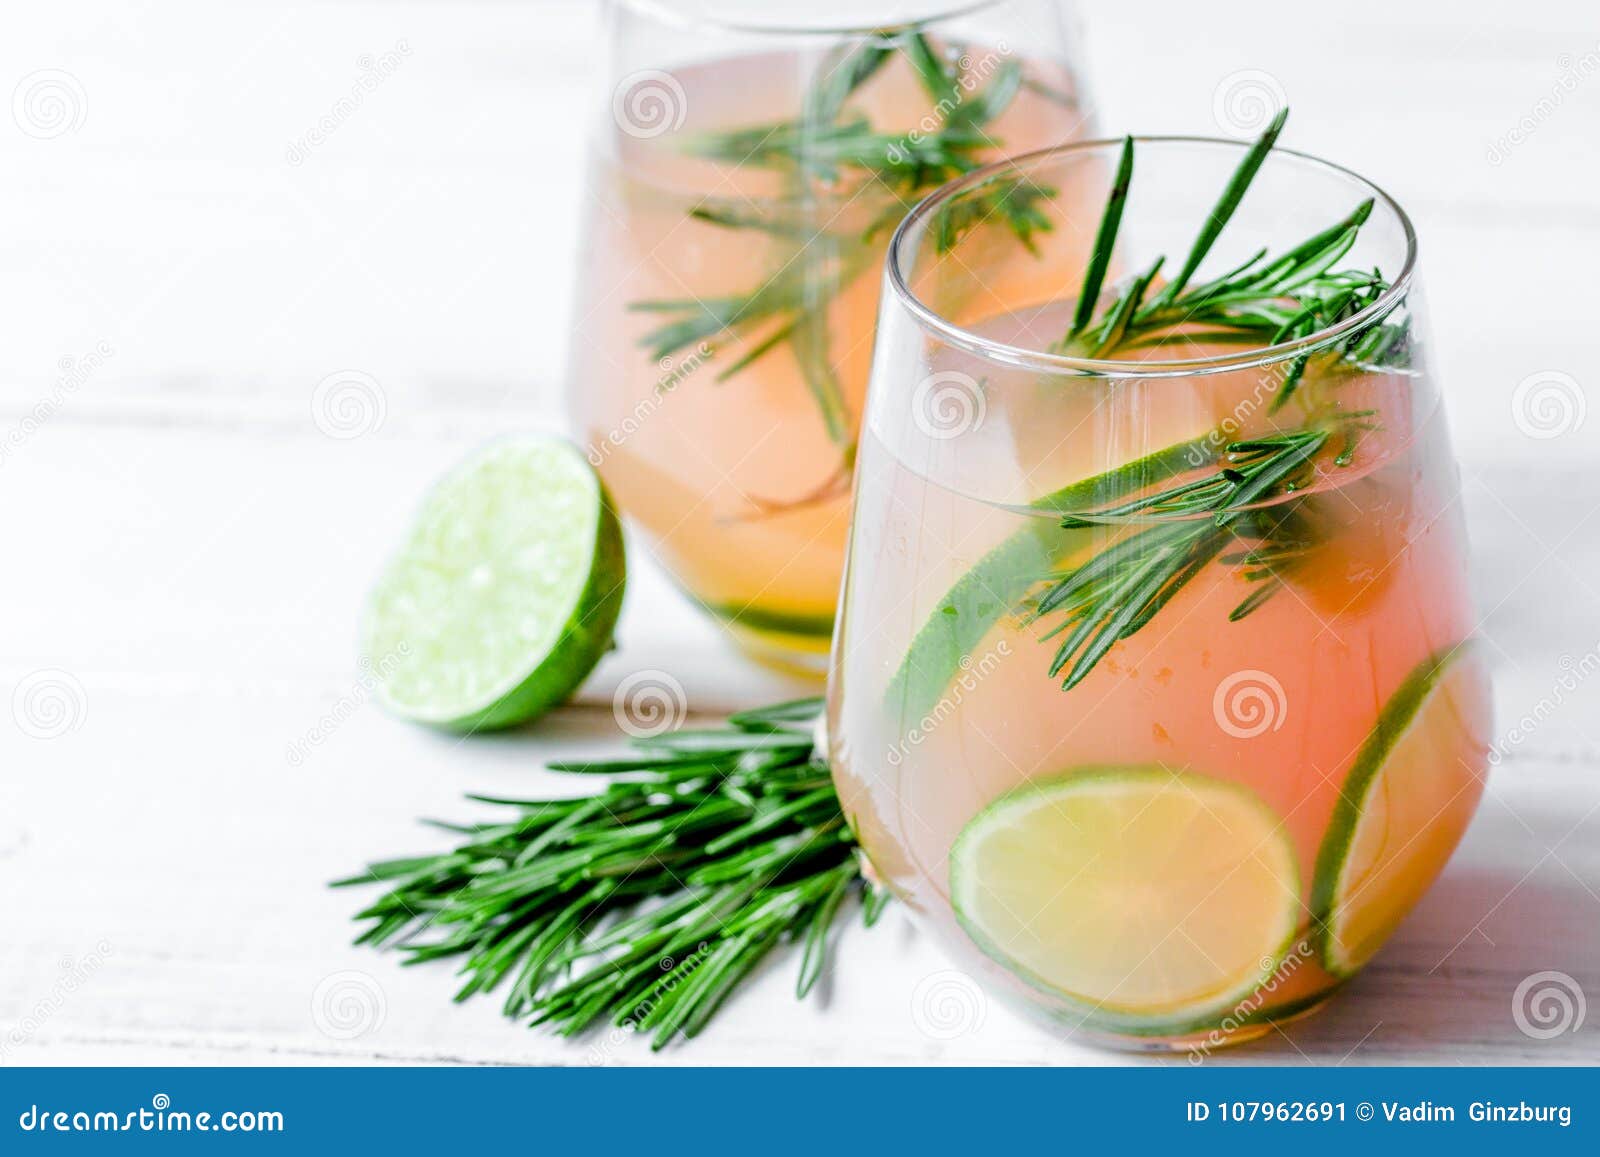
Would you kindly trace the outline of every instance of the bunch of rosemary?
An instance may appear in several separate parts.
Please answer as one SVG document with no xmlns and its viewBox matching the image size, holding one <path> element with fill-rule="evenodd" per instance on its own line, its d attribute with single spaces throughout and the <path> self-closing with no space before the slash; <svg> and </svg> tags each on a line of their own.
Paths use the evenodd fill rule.
<svg viewBox="0 0 1600 1157">
<path fill-rule="evenodd" d="M 387 891 L 356 916 L 371 923 L 356 942 L 398 949 L 412 963 L 458 958 L 464 981 L 456 1000 L 504 988 L 504 1015 L 572 1037 L 604 1022 L 652 1035 L 653 1048 L 699 1033 L 734 988 L 779 944 L 801 944 L 797 996 L 809 993 L 827 968 L 831 927 L 848 898 L 858 897 L 870 926 L 887 900 L 862 877 L 855 843 L 812 735 L 821 700 L 803 700 L 732 716 L 721 729 L 677 731 L 634 741 L 635 753 L 612 759 L 551 764 L 552 771 L 608 777 L 606 787 L 578 798 L 469 798 L 507 810 L 504 819 L 469 825 L 435 824 L 463 839 L 450 851 L 379 862 L 334 887 L 382 883 Z"/>
</svg>

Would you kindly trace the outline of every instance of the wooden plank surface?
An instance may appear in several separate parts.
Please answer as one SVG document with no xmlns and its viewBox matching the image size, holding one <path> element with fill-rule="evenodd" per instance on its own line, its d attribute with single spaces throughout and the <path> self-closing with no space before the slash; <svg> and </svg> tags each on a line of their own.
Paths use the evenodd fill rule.
<svg viewBox="0 0 1600 1157">
<path fill-rule="evenodd" d="M 82 124 L 48 140 L 0 124 L 0 317 L 0 510 L 14 546 L 1 578 L 0 687 L 65 686 L 68 726 L 9 719 L 0 737 L 0 1061 L 147 1063 L 385 1061 L 640 1063 L 650 1056 L 631 1039 L 562 1044 L 501 1022 L 490 1004 L 450 1005 L 447 968 L 409 969 L 346 945 L 353 897 L 321 886 L 369 858 L 425 846 L 418 815 L 461 816 L 464 790 L 526 790 L 543 758 L 593 747 L 611 730 L 610 693 L 630 671 L 668 671 L 702 712 L 717 712 L 798 689 L 744 665 L 645 563 L 638 564 L 617 652 L 573 704 L 536 731 L 463 743 L 399 726 L 372 709 L 352 657 L 354 616 L 371 577 L 428 480 L 484 438 L 518 427 L 555 427 L 584 121 L 577 96 L 594 70 L 586 4 L 117 5 L 87 1 L 29 8 L 0 47 L 0 82 L 61 70 L 82 90 Z M 1580 2 L 1452 6 L 1444 19 L 1373 1 L 1286 17 L 1281 6 L 1245 3 L 1224 23 L 1192 4 L 1084 5 L 1092 77 L 1107 128 L 1217 132 L 1212 105 L 1230 76 L 1267 72 L 1294 104 L 1294 143 L 1342 159 L 1391 188 L 1418 218 L 1435 345 L 1460 450 L 1484 633 L 1493 643 L 1502 763 L 1462 851 L 1395 941 L 1328 1011 L 1222 1063 L 1600 1062 L 1600 1007 L 1577 1030 L 1544 1040 L 1519 1028 L 1513 996 L 1530 975 L 1558 971 L 1600 1001 L 1600 682 L 1586 676 L 1600 651 L 1600 415 L 1586 416 L 1600 366 L 1589 338 L 1599 300 L 1591 269 L 1600 245 L 1600 71 L 1582 77 L 1553 110 L 1533 111 L 1600 46 L 1600 24 Z M 793 959 L 770 965 L 707 1037 L 658 1063 L 1120 1063 L 1128 1059 L 1063 1042 L 949 981 L 940 954 L 894 912 L 877 931 L 848 933 L 822 1001 L 793 1002 Z M 328 438 L 310 411 L 318 381 L 351 368 L 378 382 L 383 420 L 359 438 Z M 297 165 L 285 152 L 357 78 L 359 56 L 399 50 L 409 50 L 364 106 Z M 1515 422 L 1521 383 L 1552 371 L 1569 409 L 1558 436 L 1531 438 Z M 1496 165 L 1488 151 L 1526 116 L 1534 129 Z"/>
</svg>

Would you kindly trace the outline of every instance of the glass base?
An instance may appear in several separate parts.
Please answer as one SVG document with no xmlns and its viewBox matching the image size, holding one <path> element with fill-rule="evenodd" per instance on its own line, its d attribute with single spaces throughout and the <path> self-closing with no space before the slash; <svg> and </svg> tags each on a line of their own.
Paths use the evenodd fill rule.
<svg viewBox="0 0 1600 1157">
<path fill-rule="evenodd" d="M 743 652 L 759 663 L 785 673 L 812 679 L 825 678 L 832 638 L 833 615 L 795 615 L 746 607 L 737 608 L 706 604 L 707 609 L 727 631 Z"/>
<path fill-rule="evenodd" d="M 740 621 L 720 620 L 723 626 L 743 653 L 760 664 L 786 674 L 817 680 L 824 679 L 827 673 L 831 636 L 819 636 L 750 628 Z"/>
<path fill-rule="evenodd" d="M 1078 1034 L 1097 1045 L 1118 1051 L 1138 1053 L 1189 1054 L 1192 1063 L 1199 1064 L 1212 1053 L 1237 1047 L 1260 1039 L 1277 1029 L 1311 1016 L 1322 1009 L 1334 995 L 1337 989 L 1331 989 L 1289 1004 L 1280 1011 L 1253 1016 L 1244 1022 L 1227 1027 L 1221 1024 L 1212 1029 L 1176 1037 L 1145 1037 L 1088 1031 Z"/>
</svg>

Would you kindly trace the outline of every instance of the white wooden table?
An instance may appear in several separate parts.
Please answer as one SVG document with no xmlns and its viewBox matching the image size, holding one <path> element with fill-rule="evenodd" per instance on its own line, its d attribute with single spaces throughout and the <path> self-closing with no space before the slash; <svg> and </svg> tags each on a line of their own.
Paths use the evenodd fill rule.
<svg viewBox="0 0 1600 1157">
<path fill-rule="evenodd" d="M 65 100 L 66 123 L 0 109 L 0 512 L 11 549 L 1 571 L 0 762 L 0 1060 L 15 1063 L 646 1062 L 637 1041 L 563 1044 L 500 1020 L 491 1002 L 451 1005 L 451 974 L 347 947 L 356 895 L 322 887 L 367 860 L 428 845 L 416 817 L 466 815 L 463 791 L 528 791 L 545 757 L 594 746 L 611 728 L 610 693 L 631 670 L 669 670 L 707 714 L 797 690 L 743 665 L 637 555 L 621 643 L 576 702 L 531 731 L 461 742 L 398 725 L 370 707 L 353 660 L 353 623 L 365 589 L 427 482 L 481 439 L 512 429 L 555 426 L 576 208 L 592 30 L 582 3 L 120 4 L 69 0 L 10 13 L 0 47 L 0 91 L 47 83 Z M 1600 21 L 1582 0 L 1413 8 L 1370 0 L 1304 11 L 1252 0 L 1220 19 L 1202 5 L 1091 0 L 1083 13 L 1103 122 L 1111 129 L 1213 132 L 1217 93 L 1242 82 L 1279 86 L 1295 108 L 1289 139 L 1375 176 L 1415 212 L 1443 378 L 1462 459 L 1484 632 L 1495 644 L 1499 730 L 1508 756 L 1448 873 L 1373 966 L 1325 1013 L 1227 1061 L 1522 1063 L 1600 1062 L 1600 1006 L 1577 1029 L 1543 1040 L 1518 1028 L 1513 994 L 1532 973 L 1559 972 L 1600 1003 L 1600 677 L 1600 416 L 1579 411 L 1600 387 L 1595 259 L 1600 250 Z M 793 958 L 768 966 L 705 1038 L 654 1063 L 1121 1063 L 1128 1060 L 1058 1041 L 992 1005 L 940 1032 L 916 1003 L 947 964 L 894 910 L 875 932 L 848 932 L 823 1000 L 792 1001 Z M 317 383 L 347 369 L 378 382 L 384 409 L 357 437 L 331 438 L 311 418 Z M 385 52 L 399 64 L 317 143 L 305 135 Z M 1569 404 L 1540 439 L 1520 431 L 1513 413 L 1540 389 Z"/>
</svg>

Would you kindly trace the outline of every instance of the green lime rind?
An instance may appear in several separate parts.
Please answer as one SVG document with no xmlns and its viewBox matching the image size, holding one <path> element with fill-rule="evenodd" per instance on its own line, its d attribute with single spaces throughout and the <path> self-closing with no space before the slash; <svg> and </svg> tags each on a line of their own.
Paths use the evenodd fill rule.
<svg viewBox="0 0 1600 1157">
<path fill-rule="evenodd" d="M 494 730 L 529 722 L 568 699 L 578 689 L 612 645 L 614 629 L 620 615 L 625 588 L 625 555 L 621 525 L 609 496 L 602 497 L 602 516 L 597 526 L 594 561 L 582 594 L 543 661 L 509 692 L 479 712 L 453 720 L 444 726 L 460 731 Z"/>
<path fill-rule="evenodd" d="M 1059 515 L 1078 514 L 1133 495 L 1155 483 L 1217 461 L 1228 439 L 1216 431 L 1209 431 L 1202 436 L 1166 447 L 1097 475 L 1075 482 L 1031 502 L 1029 509 Z"/>
<path fill-rule="evenodd" d="M 626 564 L 621 527 L 611 498 L 580 451 L 561 438 L 533 437 L 498 442 L 475 455 L 436 485 L 421 507 L 405 543 L 389 563 L 368 600 L 362 648 L 375 676 L 378 699 L 392 714 L 457 733 L 501 729 L 532 720 L 572 695 L 610 646 L 625 590 Z"/>
<path fill-rule="evenodd" d="M 1034 795 L 1058 795 L 1062 789 L 1097 782 L 1122 782 L 1156 773 L 1164 784 L 1174 778 L 1204 783 L 1206 790 L 1229 792 L 1251 805 L 1274 830 L 1281 829 L 1281 820 L 1257 794 L 1242 785 L 1204 775 L 1146 766 L 1090 765 L 1047 780 L 1030 782 L 996 798 L 968 822 L 953 844 L 949 855 L 951 904 L 959 925 L 982 951 L 1020 979 L 1066 1006 L 1057 1015 L 1073 1019 L 1072 1027 L 1136 1037 L 1175 1038 L 1211 1031 L 1274 977 L 1305 934 L 1303 927 L 1293 926 L 1274 950 L 1263 954 L 1259 972 L 1231 990 L 1191 1007 L 1157 1013 L 1134 1011 L 1065 991 L 1036 974 L 994 943 L 980 923 L 968 914 L 970 890 L 976 882 L 963 878 L 961 864 L 970 858 L 964 850 L 982 838 L 984 827 Z M 1326 990 L 1309 997 L 1272 1008 L 1261 1007 L 1233 1020 L 1239 1025 L 1290 1017 L 1325 998 Z M 1289 892 L 1294 898 L 1300 895 L 1297 861 L 1291 851 L 1284 861 L 1295 878 Z"/>
<path fill-rule="evenodd" d="M 1056 558 L 1077 543 L 1084 532 L 1066 531 L 1046 520 L 1029 519 L 1028 523 L 986 554 L 949 589 L 916 635 L 888 687 L 886 703 L 902 720 L 920 719 L 935 708 L 960 669 L 961 660 L 972 653 L 998 620 L 1016 609 L 1030 588 L 1055 565 Z"/>
<path fill-rule="evenodd" d="M 1060 565 L 1094 534 L 1090 528 L 1068 530 L 1047 517 L 1025 516 L 1027 523 L 983 556 L 946 592 L 917 633 L 887 689 L 886 704 L 903 719 L 919 719 L 935 708 L 967 658 L 1002 617 L 1016 611 L 1032 587 Z M 1155 483 L 1215 460 L 1222 442 L 1213 433 L 1166 448 L 1062 488 L 1032 502 L 1028 508 L 1041 514 L 1066 514 L 1088 510 L 1130 496 Z"/>
<path fill-rule="evenodd" d="M 751 630 L 814 638 L 825 641 L 831 638 L 834 627 L 833 613 L 810 614 L 775 611 L 754 606 L 716 603 L 697 600 L 713 616 L 728 623 Z"/>
<path fill-rule="evenodd" d="M 1432 656 L 1414 668 L 1382 708 L 1373 729 L 1361 746 L 1346 778 L 1315 861 L 1311 906 L 1318 948 L 1324 968 L 1334 976 L 1349 977 L 1366 962 L 1352 963 L 1340 956 L 1336 923 L 1340 914 L 1341 878 L 1368 797 L 1390 754 L 1412 726 L 1434 689 L 1461 656 L 1473 650 L 1474 640 L 1469 639 Z"/>
<path fill-rule="evenodd" d="M 1166 1020 L 1134 1016 L 1120 1012 L 1098 1009 L 1081 1016 L 1076 1011 L 1058 1014 L 1058 1018 L 1068 1021 L 1070 1028 L 1113 1033 L 1123 1036 L 1170 1040 L 1217 1032 L 1225 1036 L 1240 1028 L 1277 1021 L 1286 1021 L 1326 1001 L 1340 985 L 1341 981 L 1277 1005 L 1264 1004 L 1243 1012 L 1236 1011 L 1257 991 L 1252 988 L 1231 1005 L 1220 1005 L 1201 1014 Z M 1292 939 L 1276 963 L 1275 970 L 1280 966 L 1298 937 Z"/>
</svg>

